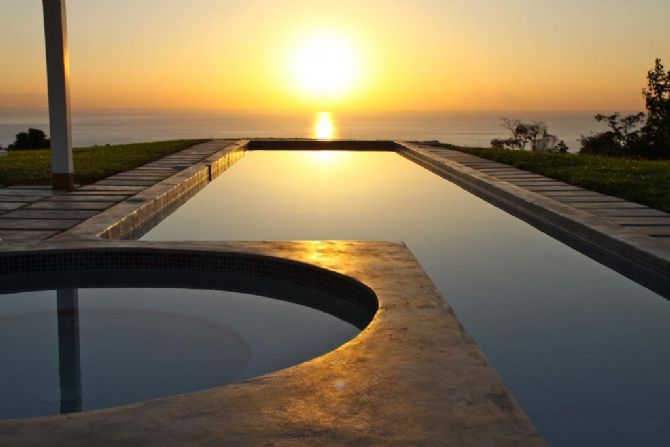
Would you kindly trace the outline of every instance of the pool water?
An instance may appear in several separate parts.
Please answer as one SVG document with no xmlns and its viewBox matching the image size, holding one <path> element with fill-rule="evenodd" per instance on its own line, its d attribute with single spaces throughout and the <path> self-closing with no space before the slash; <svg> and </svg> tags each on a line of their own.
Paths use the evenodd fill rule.
<svg viewBox="0 0 670 447">
<path fill-rule="evenodd" d="M 58 288 L 60 289 L 0 294 L 0 397 L 0 418 L 21 418 L 98 409 L 200 390 L 253 377 L 300 363 L 330 351 L 356 336 L 360 330 L 353 325 L 316 309 L 276 299 L 229 291 L 149 288 L 104 288 L 94 289 Z M 327 299 L 314 292 L 312 299 Z"/>
<path fill-rule="evenodd" d="M 554 446 L 589 446 L 670 445 L 670 337 L 670 301 L 598 263 L 514 217 L 392 152 L 253 151 L 145 235 L 143 240 L 404 240 L 544 437 Z"/>
</svg>

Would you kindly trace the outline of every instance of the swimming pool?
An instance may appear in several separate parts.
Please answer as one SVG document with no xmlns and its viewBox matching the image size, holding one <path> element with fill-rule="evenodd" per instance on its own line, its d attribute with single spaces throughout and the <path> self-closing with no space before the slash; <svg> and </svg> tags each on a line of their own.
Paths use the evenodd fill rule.
<svg viewBox="0 0 670 447">
<path fill-rule="evenodd" d="M 176 250 L 145 252 L 131 249 L 119 252 L 105 250 L 91 253 L 76 250 L 13 256 L 5 265 L 14 266 L 14 273 L 0 273 L 0 420 L 81 412 L 203 390 L 241 381 L 301 363 L 331 351 L 355 337 L 372 319 L 376 310 L 374 294 L 355 281 L 328 271 L 275 258 L 260 258 L 231 253 L 182 253 Z"/>
<path fill-rule="evenodd" d="M 664 375 L 670 365 L 670 303 L 662 297 L 555 240 L 527 224 L 392 152 L 252 151 L 144 236 L 143 240 L 303 240 L 348 239 L 405 241 L 545 438 L 553 445 L 655 445 L 670 440 L 670 417 L 665 410 L 670 402 L 670 383 Z"/>
</svg>

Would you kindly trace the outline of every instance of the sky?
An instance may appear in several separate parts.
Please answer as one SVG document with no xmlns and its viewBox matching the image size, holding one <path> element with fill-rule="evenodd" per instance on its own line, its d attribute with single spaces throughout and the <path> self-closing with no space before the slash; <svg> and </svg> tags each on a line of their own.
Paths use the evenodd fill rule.
<svg viewBox="0 0 670 447">
<path fill-rule="evenodd" d="M 317 1 L 297 0 L 68 0 L 72 106 L 84 108 L 153 108 L 245 110 L 350 110 L 557 111 L 580 110 L 589 111 L 638 110 L 644 108 L 641 95 L 646 73 L 658 56 L 670 67 L 670 1 L 666 0 L 362 0 Z M 0 107 L 46 106 L 46 76 L 42 11 L 40 0 L 0 0 Z"/>
</svg>

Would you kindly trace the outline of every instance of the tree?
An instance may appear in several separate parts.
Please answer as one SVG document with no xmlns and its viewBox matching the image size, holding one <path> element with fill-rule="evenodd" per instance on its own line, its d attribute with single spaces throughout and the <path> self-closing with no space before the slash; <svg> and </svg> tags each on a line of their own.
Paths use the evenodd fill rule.
<svg viewBox="0 0 670 447">
<path fill-rule="evenodd" d="M 626 116 L 616 113 L 609 115 L 596 114 L 595 119 L 608 125 L 609 130 L 581 138 L 582 148 L 580 152 L 596 154 L 623 156 L 632 156 L 648 158 L 670 158 L 670 71 L 666 72 L 660 59 L 656 59 L 654 68 L 647 73 L 647 87 L 642 92 L 646 105 L 646 112 Z"/>
<path fill-rule="evenodd" d="M 610 130 L 604 132 L 581 138 L 582 148 L 580 152 L 585 153 L 615 156 L 624 156 L 631 155 L 631 149 L 640 142 L 641 136 L 641 131 L 640 127 L 644 120 L 645 116 L 645 112 L 626 116 L 622 116 L 619 112 L 609 115 L 598 114 L 594 117 L 597 121 L 606 123 Z"/>
<path fill-rule="evenodd" d="M 47 137 L 45 132 L 39 129 L 30 128 L 27 132 L 21 132 L 16 135 L 16 141 L 7 148 L 10 150 L 24 150 L 45 149 L 50 147 L 50 141 Z"/>
<path fill-rule="evenodd" d="M 649 147 L 649 155 L 653 158 L 670 158 L 670 71 L 666 72 L 661 60 L 656 58 L 654 68 L 647 73 L 647 88 L 643 89 L 642 93 L 645 100 L 647 112 L 647 121 L 642 131 L 645 142 Z"/>
<path fill-rule="evenodd" d="M 512 137 L 507 139 L 492 139 L 491 144 L 492 148 L 501 149 L 516 149 L 525 150 L 530 143 L 531 150 L 535 151 L 550 152 L 558 152 L 565 148 L 567 151 L 567 146 L 555 136 L 548 133 L 547 127 L 543 122 L 535 121 L 528 123 L 523 122 L 520 120 L 512 120 L 508 118 L 502 118 L 503 123 L 502 127 L 508 130 L 512 133 Z"/>
<path fill-rule="evenodd" d="M 555 148 L 555 152 L 562 153 L 567 153 L 569 152 L 569 148 L 566 143 L 562 140 L 560 140 L 557 144 Z"/>
</svg>

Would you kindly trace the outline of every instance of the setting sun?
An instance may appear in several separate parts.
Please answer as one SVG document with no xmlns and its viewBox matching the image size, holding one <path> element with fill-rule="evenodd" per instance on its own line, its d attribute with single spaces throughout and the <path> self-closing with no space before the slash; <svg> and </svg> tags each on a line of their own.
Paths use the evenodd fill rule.
<svg viewBox="0 0 670 447">
<path fill-rule="evenodd" d="M 358 72 L 358 63 L 356 55 L 349 41 L 341 36 L 329 35 L 318 35 L 310 38 L 297 48 L 291 58 L 290 65 L 294 81 L 298 90 L 302 93 L 316 99 L 333 99 L 348 92 L 352 87 Z"/>
</svg>

